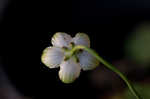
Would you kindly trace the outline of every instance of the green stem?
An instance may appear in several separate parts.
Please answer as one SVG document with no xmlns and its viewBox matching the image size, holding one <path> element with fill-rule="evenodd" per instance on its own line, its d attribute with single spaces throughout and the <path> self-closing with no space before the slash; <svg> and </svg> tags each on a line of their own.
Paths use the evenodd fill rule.
<svg viewBox="0 0 150 99">
<path fill-rule="evenodd" d="M 137 99 L 141 99 L 141 98 L 138 94 L 134 88 L 125 75 L 116 68 L 111 64 L 103 59 L 103 58 L 98 55 L 98 53 L 97 53 L 93 50 L 90 48 L 80 45 L 76 46 L 72 49 L 72 54 L 76 51 L 80 49 L 83 49 L 87 51 L 94 56 L 103 64 L 108 68 L 120 76 L 125 82 L 132 93 L 136 98 Z"/>
</svg>

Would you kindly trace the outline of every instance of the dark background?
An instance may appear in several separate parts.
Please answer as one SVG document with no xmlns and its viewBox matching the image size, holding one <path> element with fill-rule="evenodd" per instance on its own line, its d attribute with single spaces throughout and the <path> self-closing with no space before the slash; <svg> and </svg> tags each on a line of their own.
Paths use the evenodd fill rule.
<svg viewBox="0 0 150 99">
<path fill-rule="evenodd" d="M 52 99 L 63 98 L 67 99 L 78 98 L 97 99 L 97 97 L 102 95 L 106 92 L 112 88 L 108 88 L 100 89 L 93 87 L 88 78 L 88 76 L 92 71 L 82 72 L 80 78 L 72 84 L 66 85 L 61 82 L 58 77 L 58 73 L 59 69 L 55 69 L 51 70 L 44 66 L 40 60 L 40 70 L 36 70 L 39 66 L 37 63 L 36 52 L 38 44 L 36 38 L 40 37 L 40 57 L 44 48 L 51 45 L 50 40 L 52 36 L 55 32 L 62 31 L 72 35 L 73 36 L 78 32 L 85 32 L 90 36 L 91 40 L 91 46 L 103 57 L 111 62 L 118 60 L 124 57 L 123 47 L 124 41 L 128 35 L 132 31 L 134 27 L 142 22 L 150 20 L 150 1 L 148 0 L 129 0 L 83 0 L 61 1 L 56 0 L 55 2 L 49 1 L 42 1 L 39 3 L 35 2 L 32 4 L 26 1 L 9 0 L 9 3 L 1 14 L 2 18 L 1 25 L 1 50 L 1 54 L 4 66 L 3 67 L 9 78 L 15 87 L 22 93 L 26 96 L 34 97 L 37 96 L 41 99 Z"/>
</svg>

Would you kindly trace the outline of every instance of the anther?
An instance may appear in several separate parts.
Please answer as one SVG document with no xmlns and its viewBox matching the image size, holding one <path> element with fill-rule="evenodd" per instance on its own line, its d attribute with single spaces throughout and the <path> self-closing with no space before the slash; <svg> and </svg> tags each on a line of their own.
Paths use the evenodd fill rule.
<svg viewBox="0 0 150 99">
<path fill-rule="evenodd" d="M 74 42 L 72 42 L 70 43 L 71 47 L 74 47 L 75 46 Z"/>
<path fill-rule="evenodd" d="M 68 48 L 64 46 L 61 48 L 66 51 L 67 49 L 68 51 Z"/>
</svg>

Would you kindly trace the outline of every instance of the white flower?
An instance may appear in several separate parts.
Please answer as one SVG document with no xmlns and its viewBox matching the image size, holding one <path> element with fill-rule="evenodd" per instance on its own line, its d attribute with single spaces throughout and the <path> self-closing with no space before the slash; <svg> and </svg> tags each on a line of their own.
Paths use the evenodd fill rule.
<svg viewBox="0 0 150 99">
<path fill-rule="evenodd" d="M 80 51 L 74 55 L 72 56 L 68 59 L 66 59 L 66 56 L 70 55 L 69 51 L 73 48 L 72 44 L 74 44 L 74 46 L 78 45 L 82 45 L 88 47 L 90 47 L 90 41 L 89 36 L 83 33 L 77 33 L 75 37 L 73 38 L 69 35 L 65 33 L 59 32 L 52 37 L 52 41 L 51 42 L 53 46 L 51 47 L 46 48 L 43 52 L 41 59 L 44 64 L 50 68 L 56 68 L 60 66 L 59 77 L 64 83 L 70 83 L 74 81 L 75 79 L 79 77 L 81 69 L 86 70 L 91 70 L 97 67 L 99 63 L 97 59 L 86 51 Z M 67 50 L 64 50 L 65 49 Z"/>
</svg>

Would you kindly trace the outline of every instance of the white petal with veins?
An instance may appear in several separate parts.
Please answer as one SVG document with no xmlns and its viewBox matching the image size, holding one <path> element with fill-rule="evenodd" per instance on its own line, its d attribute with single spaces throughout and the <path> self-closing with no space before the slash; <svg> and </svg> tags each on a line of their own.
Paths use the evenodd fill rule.
<svg viewBox="0 0 150 99">
<path fill-rule="evenodd" d="M 89 47 L 90 47 L 90 40 L 87 34 L 83 33 L 77 33 L 75 37 L 73 38 L 73 42 L 77 45 L 83 45 Z"/>
<path fill-rule="evenodd" d="M 91 70 L 95 68 L 99 65 L 99 61 L 92 55 L 86 51 L 84 51 L 82 52 L 77 55 L 79 59 L 79 63 L 80 63 L 82 69 L 85 70 Z"/>
<path fill-rule="evenodd" d="M 59 32 L 57 33 L 52 37 L 52 41 L 51 41 L 53 45 L 53 46 L 60 47 L 65 47 L 63 46 L 68 47 L 72 39 L 73 38 L 69 35 L 65 33 Z"/>
<path fill-rule="evenodd" d="M 64 57 L 64 53 L 62 49 L 58 47 L 47 47 L 43 52 L 41 59 L 44 64 L 50 68 L 55 68 L 59 67 L 60 64 Z"/>
<path fill-rule="evenodd" d="M 72 83 L 75 79 L 79 77 L 81 68 L 79 64 L 77 62 L 76 63 L 74 59 L 73 61 L 73 58 L 68 59 L 70 60 L 64 61 L 62 62 L 60 66 L 59 76 L 61 80 L 65 83 Z"/>
</svg>

